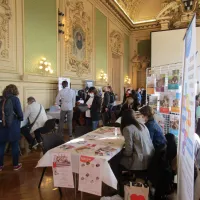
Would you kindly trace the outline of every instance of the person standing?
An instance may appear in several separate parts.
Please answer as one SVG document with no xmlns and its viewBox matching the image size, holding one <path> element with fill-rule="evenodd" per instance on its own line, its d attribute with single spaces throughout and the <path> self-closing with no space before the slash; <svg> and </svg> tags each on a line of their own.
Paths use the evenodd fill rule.
<svg viewBox="0 0 200 200">
<path fill-rule="evenodd" d="M 95 130 L 97 129 L 99 122 L 100 118 L 101 102 L 102 104 L 101 98 L 98 94 L 98 93 L 95 87 L 91 87 L 89 90 L 89 97 L 86 102 L 86 103 L 88 106 L 89 110 L 86 111 L 86 117 L 89 117 L 91 119 L 92 125 L 92 129 Z"/>
<path fill-rule="evenodd" d="M 141 88 L 138 88 L 137 91 L 137 96 L 139 104 L 141 105 L 142 98 L 141 93 Z"/>
<path fill-rule="evenodd" d="M 56 101 L 57 105 L 61 105 L 60 119 L 59 126 L 59 132 L 62 136 L 63 134 L 63 128 L 66 115 L 67 115 L 67 123 L 69 135 L 70 138 L 74 137 L 72 135 L 72 125 L 73 113 L 73 109 L 75 106 L 75 93 L 72 89 L 68 88 L 68 83 L 67 81 L 63 81 L 62 84 L 63 89 L 59 91 L 58 96 L 57 94 Z"/>
<path fill-rule="evenodd" d="M 11 84 L 7 86 L 6 87 L 3 92 L 3 96 L 0 101 L 2 102 L 0 110 L 1 110 L 0 115 L 0 171 L 2 171 L 4 166 L 4 155 L 6 144 L 6 143 L 10 143 L 12 148 L 13 168 L 15 171 L 21 169 L 22 165 L 19 161 L 19 150 L 20 130 L 20 122 L 23 121 L 23 114 L 19 98 L 17 97 L 19 94 L 18 89 L 15 85 Z M 5 112 L 4 116 L 2 111 L 3 111 Z M 9 119 L 6 117 L 10 116 Z"/>
<path fill-rule="evenodd" d="M 103 124 L 104 126 L 108 125 L 108 124 L 110 120 L 109 114 L 110 100 L 110 95 L 109 90 L 107 86 L 106 85 L 103 89 L 104 94 L 103 96 L 102 111 Z"/>
</svg>

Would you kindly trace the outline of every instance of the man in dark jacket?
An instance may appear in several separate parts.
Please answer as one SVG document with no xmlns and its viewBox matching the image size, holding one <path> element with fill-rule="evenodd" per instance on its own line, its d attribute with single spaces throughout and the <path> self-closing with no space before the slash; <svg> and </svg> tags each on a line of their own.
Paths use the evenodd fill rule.
<svg viewBox="0 0 200 200">
<path fill-rule="evenodd" d="M 107 86 L 106 85 L 103 89 L 104 94 L 103 98 L 102 109 L 102 113 L 103 123 L 105 127 L 109 122 L 110 120 L 109 114 L 110 100 L 110 95 L 109 90 Z"/>
</svg>

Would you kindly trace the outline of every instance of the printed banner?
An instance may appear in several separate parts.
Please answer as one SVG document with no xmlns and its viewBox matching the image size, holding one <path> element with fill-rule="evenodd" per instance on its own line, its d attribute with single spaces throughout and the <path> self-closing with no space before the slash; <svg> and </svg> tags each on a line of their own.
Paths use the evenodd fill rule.
<svg viewBox="0 0 200 200">
<path fill-rule="evenodd" d="M 96 195 L 101 196 L 102 190 L 102 166 L 103 164 L 102 159 L 100 159 L 93 157 L 85 156 L 81 155 L 80 157 L 79 164 L 79 191 L 85 192 Z"/>
<path fill-rule="evenodd" d="M 66 152 L 67 153 L 52 153 L 52 167 L 53 173 L 54 187 L 61 187 L 70 188 L 74 188 L 74 182 L 73 178 L 72 169 L 71 154 Z"/>
<path fill-rule="evenodd" d="M 165 86 L 165 74 L 159 74 L 161 75 L 157 75 L 156 80 L 156 92 L 164 92 Z"/>
<path fill-rule="evenodd" d="M 190 25 L 187 31 L 184 39 L 185 47 L 184 58 L 183 79 L 182 90 L 183 88 L 182 94 L 181 113 L 180 124 L 179 151 L 178 186 L 178 200 L 191 200 L 195 197 L 193 196 L 194 192 L 194 143 L 195 121 L 195 98 L 196 70 L 196 28 L 196 16 L 194 16 L 193 20 Z"/>
</svg>

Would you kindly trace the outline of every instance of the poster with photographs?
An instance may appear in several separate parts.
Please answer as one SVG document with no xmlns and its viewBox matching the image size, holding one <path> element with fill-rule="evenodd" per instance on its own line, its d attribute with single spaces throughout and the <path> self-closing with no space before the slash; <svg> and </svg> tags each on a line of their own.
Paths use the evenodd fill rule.
<svg viewBox="0 0 200 200">
<path fill-rule="evenodd" d="M 179 88 L 179 78 L 180 74 L 179 76 L 179 70 L 172 70 L 172 72 L 170 72 L 168 79 L 168 89 L 171 90 L 178 90 Z"/>
<path fill-rule="evenodd" d="M 69 152 L 64 152 L 66 153 L 52 153 L 52 167 L 53 173 L 54 187 L 61 187 L 70 188 L 74 188 L 74 181 L 72 172 L 72 168 L 71 155 Z"/>
<path fill-rule="evenodd" d="M 151 76 L 147 77 L 147 94 L 154 94 L 155 80 L 154 76 Z"/>
<path fill-rule="evenodd" d="M 102 166 L 103 164 L 102 159 L 100 159 L 93 157 L 85 156 L 81 155 L 80 157 L 79 164 L 79 191 L 85 192 L 96 195 L 101 196 L 102 186 Z"/>
<path fill-rule="evenodd" d="M 149 96 L 149 106 L 153 108 L 153 110 L 155 110 L 156 112 L 158 105 L 158 96 L 154 96 L 153 95 Z"/>
<path fill-rule="evenodd" d="M 170 126 L 169 131 L 170 133 L 176 135 L 174 136 L 178 137 L 179 127 L 179 122 L 180 118 L 179 120 L 179 115 L 170 115 Z"/>
<path fill-rule="evenodd" d="M 172 93 L 171 102 L 171 106 L 170 104 L 171 108 L 171 112 L 174 113 L 180 113 L 180 100 L 181 94 L 179 93 Z"/>
<path fill-rule="evenodd" d="M 160 97 L 160 111 L 161 113 L 165 113 L 168 114 L 170 110 L 169 108 L 170 98 L 169 94 L 167 93 L 163 93 L 165 94 L 161 94 Z"/>
<path fill-rule="evenodd" d="M 165 88 L 165 74 L 160 74 L 156 76 L 156 92 L 164 92 Z"/>
</svg>

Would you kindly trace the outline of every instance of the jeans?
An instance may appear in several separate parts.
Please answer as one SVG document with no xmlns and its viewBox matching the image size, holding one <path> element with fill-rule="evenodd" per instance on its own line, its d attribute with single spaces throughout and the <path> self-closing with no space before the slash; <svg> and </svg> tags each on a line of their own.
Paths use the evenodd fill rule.
<svg viewBox="0 0 200 200">
<path fill-rule="evenodd" d="M 29 131 L 22 131 L 23 129 L 21 131 L 21 133 L 25 138 L 30 145 L 32 145 L 34 143 L 35 139 L 36 139 L 39 144 L 41 141 L 41 139 L 40 130 L 38 129 L 34 131 L 35 138 L 33 138 Z"/>
<path fill-rule="evenodd" d="M 73 110 L 67 111 L 62 111 L 61 109 L 60 115 L 59 128 L 59 132 L 57 132 L 61 135 L 63 135 L 63 128 L 66 115 L 67 115 L 67 124 L 68 128 L 69 136 L 72 136 L 72 124 L 73 114 Z"/>
<path fill-rule="evenodd" d="M 98 126 L 99 121 L 92 121 L 92 130 L 96 130 Z"/>
<path fill-rule="evenodd" d="M 17 166 L 19 163 L 18 164 L 19 158 L 19 142 L 17 141 L 13 141 L 15 142 L 10 142 L 12 149 L 12 150 L 13 166 Z M 4 164 L 4 156 L 6 144 L 6 142 L 2 143 L 0 143 L 0 166 L 3 166 Z"/>
</svg>

